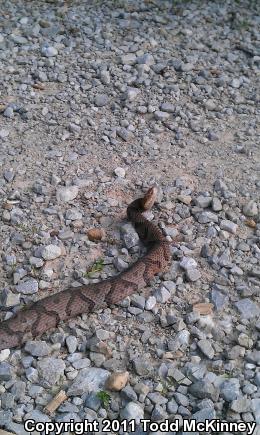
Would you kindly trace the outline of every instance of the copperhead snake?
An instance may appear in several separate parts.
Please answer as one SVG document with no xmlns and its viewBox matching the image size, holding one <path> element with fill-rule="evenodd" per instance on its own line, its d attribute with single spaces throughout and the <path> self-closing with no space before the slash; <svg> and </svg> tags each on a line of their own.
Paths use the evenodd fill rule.
<svg viewBox="0 0 260 435">
<path fill-rule="evenodd" d="M 149 284 L 154 275 L 166 269 L 169 263 L 171 257 L 169 243 L 159 228 L 145 218 L 141 212 L 151 209 L 155 201 L 157 193 L 156 187 L 151 187 L 144 196 L 133 201 L 127 208 L 127 216 L 134 226 L 140 238 L 147 246 L 147 253 L 129 268 L 125 271 L 116 276 L 97 283 L 67 289 L 39 300 L 31 305 L 19 311 L 12 317 L 0 323 L 0 350 L 19 346 L 31 338 L 38 337 L 50 328 L 55 328 L 60 322 L 84 313 L 91 312 L 98 308 L 112 304 L 116 304 L 131 294 L 144 287 Z"/>
</svg>

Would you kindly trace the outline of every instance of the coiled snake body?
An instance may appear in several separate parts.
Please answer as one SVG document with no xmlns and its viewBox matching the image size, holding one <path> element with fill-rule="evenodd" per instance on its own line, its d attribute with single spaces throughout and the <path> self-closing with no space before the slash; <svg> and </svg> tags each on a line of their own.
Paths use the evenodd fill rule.
<svg viewBox="0 0 260 435">
<path fill-rule="evenodd" d="M 128 206 L 127 211 L 128 218 L 133 224 L 140 238 L 148 246 L 147 253 L 128 269 L 119 275 L 101 282 L 65 290 L 58 293 L 39 300 L 26 308 L 21 310 L 11 318 L 0 323 L 0 350 L 19 346 L 30 338 L 39 336 L 49 329 L 57 326 L 60 321 L 68 319 L 84 313 L 91 312 L 98 308 L 111 304 L 115 304 L 127 297 L 129 295 L 148 284 L 154 275 L 163 270 L 168 266 L 170 259 L 170 251 L 169 244 L 160 230 L 160 229 L 146 219 L 142 214 L 143 211 L 148 210 L 152 207 L 156 198 L 157 190 L 153 186 L 143 197 L 135 200 Z"/>
</svg>

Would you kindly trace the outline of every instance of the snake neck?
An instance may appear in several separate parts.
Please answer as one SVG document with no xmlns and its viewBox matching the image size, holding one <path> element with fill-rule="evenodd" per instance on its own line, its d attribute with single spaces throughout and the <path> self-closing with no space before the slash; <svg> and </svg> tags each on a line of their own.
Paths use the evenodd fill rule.
<svg viewBox="0 0 260 435">
<path fill-rule="evenodd" d="M 144 211 L 142 203 L 142 198 L 139 198 L 130 204 L 127 209 L 127 217 L 132 223 L 135 229 L 143 243 L 150 246 L 155 245 L 159 242 L 163 242 L 168 243 L 165 237 L 159 228 L 147 219 L 143 214 Z"/>
</svg>

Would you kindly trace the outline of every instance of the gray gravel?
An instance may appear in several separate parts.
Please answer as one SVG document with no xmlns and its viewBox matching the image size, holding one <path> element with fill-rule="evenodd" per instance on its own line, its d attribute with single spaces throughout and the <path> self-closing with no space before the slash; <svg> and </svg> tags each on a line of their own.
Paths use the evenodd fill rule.
<svg viewBox="0 0 260 435">
<path fill-rule="evenodd" d="M 259 5 L 255 1 L 204 2 L 136 1 L 34 1 L 32 10 L 31 2 L 7 0 L 1 6 L 0 57 L 0 171 L 1 219 L 0 320 L 8 318 L 25 305 L 70 286 L 75 287 L 115 276 L 146 252 L 134 229 L 125 219 L 125 210 L 128 203 L 156 182 L 160 188 L 158 203 L 146 216 L 160 225 L 171 244 L 172 261 L 168 272 L 155 278 L 150 287 L 112 307 L 73 319 L 18 349 L 0 351 L 0 428 L 21 435 L 26 434 L 23 424 L 26 419 L 63 422 L 71 420 L 135 419 L 138 425 L 135 434 L 144 434 L 139 419 L 147 418 L 153 421 L 180 420 L 194 418 L 198 421 L 215 418 L 228 421 L 257 421 L 256 435 L 260 434 L 260 304 L 260 222 L 259 81 Z M 69 396 L 51 417 L 44 408 L 61 389 Z M 107 379 L 118 371 L 126 383 L 108 389 Z M 93 239 L 93 229 L 99 231 L 99 237 Z"/>
</svg>

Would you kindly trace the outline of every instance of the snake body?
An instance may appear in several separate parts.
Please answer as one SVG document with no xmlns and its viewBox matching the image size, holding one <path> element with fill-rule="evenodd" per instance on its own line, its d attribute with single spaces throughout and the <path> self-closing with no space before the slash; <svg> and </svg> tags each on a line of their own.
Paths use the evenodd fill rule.
<svg viewBox="0 0 260 435">
<path fill-rule="evenodd" d="M 100 282 L 75 288 L 70 288 L 42 299 L 19 311 L 12 317 L 0 323 L 0 350 L 20 346 L 30 338 L 38 337 L 50 328 L 55 328 L 60 322 L 84 313 L 88 313 L 104 306 L 117 303 L 133 293 L 149 284 L 154 275 L 166 269 L 170 260 L 170 252 L 169 243 L 159 228 L 145 218 L 142 213 L 153 206 L 157 192 L 156 188 L 152 186 L 144 196 L 135 200 L 127 207 L 127 214 L 128 218 L 133 224 L 140 238 L 147 246 L 147 253 L 128 269 L 120 274 L 116 276 Z"/>
</svg>

